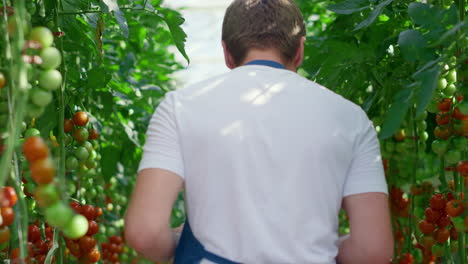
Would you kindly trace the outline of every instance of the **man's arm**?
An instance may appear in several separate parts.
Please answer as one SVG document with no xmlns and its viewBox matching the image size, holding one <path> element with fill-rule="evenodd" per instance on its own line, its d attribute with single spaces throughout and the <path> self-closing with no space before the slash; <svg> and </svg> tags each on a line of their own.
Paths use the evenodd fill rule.
<svg viewBox="0 0 468 264">
<path fill-rule="evenodd" d="M 343 200 L 343 207 L 349 218 L 351 235 L 340 244 L 337 260 L 339 264 L 389 264 L 393 254 L 393 238 L 388 201 L 388 196 L 384 193 L 363 193 L 346 196 Z"/>
<path fill-rule="evenodd" d="M 128 244 L 143 256 L 153 261 L 164 261 L 168 260 L 174 255 L 175 245 L 175 240 L 174 235 L 170 226 L 170 218 L 173 205 L 183 184 L 183 180 L 176 174 L 166 170 L 160 169 L 144 169 L 139 173 L 134 191 L 125 218 L 125 235 Z"/>
</svg>

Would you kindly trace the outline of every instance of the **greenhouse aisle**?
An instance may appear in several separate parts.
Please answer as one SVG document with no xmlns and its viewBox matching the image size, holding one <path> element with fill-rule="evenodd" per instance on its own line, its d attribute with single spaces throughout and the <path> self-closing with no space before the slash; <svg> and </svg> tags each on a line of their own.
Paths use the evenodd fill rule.
<svg viewBox="0 0 468 264">
<path fill-rule="evenodd" d="M 222 21 L 224 16 L 224 12 L 231 1 L 227 0 L 172 0 L 166 4 L 172 8 L 181 8 L 181 12 L 186 21 L 183 26 L 183 28 L 188 36 L 186 46 L 187 53 L 190 58 L 190 64 L 186 69 L 176 73 L 176 78 L 180 87 L 229 71 L 225 65 L 221 44 Z M 187 62 L 178 52 L 174 52 L 177 56 L 177 60 L 181 62 L 184 66 L 187 66 Z"/>
</svg>

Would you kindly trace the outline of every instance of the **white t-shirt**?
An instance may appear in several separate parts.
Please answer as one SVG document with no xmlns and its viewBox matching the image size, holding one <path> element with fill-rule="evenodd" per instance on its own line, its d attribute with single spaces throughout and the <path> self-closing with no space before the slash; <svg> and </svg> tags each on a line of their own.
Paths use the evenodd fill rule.
<svg viewBox="0 0 468 264">
<path fill-rule="evenodd" d="M 234 261 L 244 263 L 294 263 L 325 264 L 334 263 L 338 250 L 338 216 L 343 197 L 364 192 L 387 192 L 378 140 L 374 129 L 366 114 L 360 107 L 329 90 L 291 71 L 256 65 L 247 65 L 183 89 L 169 92 L 154 114 L 147 132 L 147 140 L 139 170 L 147 168 L 162 168 L 178 174 L 185 182 L 187 215 L 194 234 L 208 251 Z"/>
</svg>

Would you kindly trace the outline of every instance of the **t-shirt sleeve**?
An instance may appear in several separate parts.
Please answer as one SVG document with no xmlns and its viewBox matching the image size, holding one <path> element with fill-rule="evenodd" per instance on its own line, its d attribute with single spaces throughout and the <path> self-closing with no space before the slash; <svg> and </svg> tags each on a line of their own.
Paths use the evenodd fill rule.
<svg viewBox="0 0 468 264">
<path fill-rule="evenodd" d="M 174 112 L 175 108 L 174 96 L 173 92 L 166 93 L 166 98 L 160 103 L 152 117 L 147 131 L 146 142 L 143 149 L 143 155 L 138 171 L 150 168 L 158 168 L 167 170 L 177 174 L 184 180 L 184 168 L 178 128 Z"/>
<path fill-rule="evenodd" d="M 363 112 L 365 118 L 364 125 L 357 137 L 354 147 L 354 155 L 348 171 L 344 187 L 343 197 L 355 194 L 371 192 L 377 192 L 388 193 L 387 185 L 383 168 L 379 142 L 377 136 L 377 134 L 371 122 Z"/>
</svg>

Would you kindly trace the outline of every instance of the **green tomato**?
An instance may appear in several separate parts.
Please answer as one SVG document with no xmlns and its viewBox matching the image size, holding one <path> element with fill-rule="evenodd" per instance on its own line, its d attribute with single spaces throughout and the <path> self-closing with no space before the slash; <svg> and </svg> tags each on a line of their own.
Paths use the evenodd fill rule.
<svg viewBox="0 0 468 264">
<path fill-rule="evenodd" d="M 116 227 L 112 226 L 108 226 L 106 229 L 106 235 L 109 237 L 113 236 L 118 234 L 118 231 Z"/>
<path fill-rule="evenodd" d="M 40 65 L 43 69 L 48 70 L 57 68 L 60 65 L 61 61 L 61 54 L 59 50 L 54 47 L 50 47 L 43 49 L 42 52 L 41 51 L 40 56 L 42 60 L 42 64 Z"/>
<path fill-rule="evenodd" d="M 84 236 L 87 233 L 88 229 L 88 221 L 83 215 L 77 214 L 72 217 L 72 218 L 64 227 L 62 231 L 63 231 L 64 236 L 71 239 L 77 239 Z"/>
<path fill-rule="evenodd" d="M 90 153 L 88 160 L 94 160 L 92 161 L 96 160 L 97 156 L 97 152 L 95 150 L 91 150 Z"/>
<path fill-rule="evenodd" d="M 94 151 L 92 143 L 88 141 L 86 141 L 81 145 L 84 147 L 91 153 L 93 151 Z"/>
<path fill-rule="evenodd" d="M 46 222 L 50 225 L 61 229 L 64 228 L 69 225 L 74 217 L 74 213 L 72 209 L 67 205 L 62 202 L 58 202 L 46 208 L 45 209 L 45 216 Z"/>
<path fill-rule="evenodd" d="M 25 186 L 26 191 L 31 194 L 34 194 L 36 187 L 36 186 L 33 181 L 28 181 L 28 182 Z"/>
<path fill-rule="evenodd" d="M 47 207 L 51 205 L 56 203 L 59 199 L 59 195 L 57 190 L 55 186 L 51 184 L 46 184 L 44 185 L 40 185 L 36 190 L 34 194 L 35 199 L 39 206 L 43 207 Z"/>
<path fill-rule="evenodd" d="M 70 181 L 67 184 L 67 193 L 71 195 L 75 194 L 76 190 L 76 187 L 74 183 Z"/>
<path fill-rule="evenodd" d="M 96 168 L 97 166 L 97 162 L 92 159 L 88 159 L 85 164 L 87 168 L 92 169 Z"/>
<path fill-rule="evenodd" d="M 53 97 L 52 93 L 50 91 L 46 91 L 42 89 L 36 88 L 31 91 L 31 100 L 36 106 L 43 107 L 47 106 L 52 101 Z"/>
<path fill-rule="evenodd" d="M 26 105 L 28 106 L 27 107 L 26 112 L 28 117 L 33 118 L 37 118 L 41 116 L 44 113 L 45 109 L 44 107 L 41 107 L 31 103 Z"/>
<path fill-rule="evenodd" d="M 421 131 L 425 131 L 427 128 L 427 124 L 423 119 L 422 121 L 418 121 L 417 124 L 417 130 L 423 132 Z"/>
<path fill-rule="evenodd" d="M 40 136 L 40 131 L 38 129 L 34 128 L 29 128 L 25 133 L 25 138 L 28 138 L 32 136 Z"/>
<path fill-rule="evenodd" d="M 75 157 L 80 161 L 84 162 L 85 161 L 88 159 L 89 155 L 89 154 L 88 150 L 84 147 L 78 147 L 74 152 Z"/>
<path fill-rule="evenodd" d="M 65 133 L 65 145 L 70 145 L 73 141 L 73 137 L 71 135 L 67 133 L 66 135 Z"/>
<path fill-rule="evenodd" d="M 31 31 L 30 38 L 28 39 L 36 41 L 40 43 L 43 49 L 51 46 L 54 40 L 54 37 L 52 33 L 48 28 L 44 27 L 36 27 Z"/>
<path fill-rule="evenodd" d="M 452 84 L 456 82 L 457 80 L 457 73 L 455 69 L 451 70 L 448 74 L 446 78 L 448 84 Z"/>
<path fill-rule="evenodd" d="M 426 120 L 428 114 L 427 111 L 423 111 L 420 115 L 415 118 L 416 121 L 421 121 Z"/>
<path fill-rule="evenodd" d="M 79 164 L 78 159 L 76 157 L 72 156 L 71 156 L 67 158 L 66 163 L 66 169 L 69 171 L 73 171 L 77 169 Z"/>
<path fill-rule="evenodd" d="M 429 136 L 429 135 L 426 131 L 422 131 L 424 132 L 421 132 L 420 136 L 420 140 L 424 142 L 428 140 Z"/>
<path fill-rule="evenodd" d="M 438 90 L 442 90 L 446 88 L 447 84 L 447 80 L 444 78 L 442 78 L 438 80 L 436 86 Z"/>
<path fill-rule="evenodd" d="M 450 97 L 454 95 L 457 90 L 457 89 L 454 83 L 450 84 L 445 88 L 447 89 L 444 89 L 443 93 L 445 96 Z"/>
<path fill-rule="evenodd" d="M 460 151 L 458 150 L 452 149 L 446 152 L 448 153 L 445 154 L 445 158 L 448 164 L 452 165 L 457 163 L 462 159 L 462 155 Z"/>
<path fill-rule="evenodd" d="M 61 85 L 63 80 L 62 76 L 60 72 L 54 69 L 50 70 L 47 70 L 41 73 L 40 72 L 39 80 L 39 86 L 47 90 L 57 90 Z"/>
<path fill-rule="evenodd" d="M 448 143 L 447 141 L 435 140 L 434 140 L 431 145 L 433 152 L 439 155 L 442 155 L 447 152 L 448 148 Z"/>
</svg>

